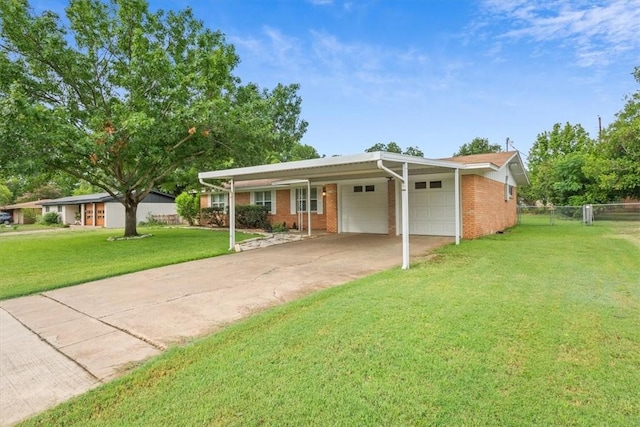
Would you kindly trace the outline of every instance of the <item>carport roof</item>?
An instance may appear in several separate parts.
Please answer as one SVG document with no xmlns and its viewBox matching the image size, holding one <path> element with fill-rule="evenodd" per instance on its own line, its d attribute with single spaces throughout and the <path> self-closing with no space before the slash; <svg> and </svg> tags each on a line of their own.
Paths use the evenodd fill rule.
<svg viewBox="0 0 640 427">
<path fill-rule="evenodd" d="M 352 178 L 361 178 L 384 177 L 389 175 L 377 166 L 380 160 L 388 168 L 401 174 L 403 163 L 408 163 L 410 175 L 447 172 L 456 169 L 464 169 L 465 165 L 449 160 L 436 160 L 385 152 L 372 152 L 344 156 L 332 157 L 297 161 L 214 171 L 198 173 L 199 179 L 240 180 L 278 179 L 282 180 L 303 178 L 315 182 L 330 180 L 338 180 Z"/>
<path fill-rule="evenodd" d="M 526 172 L 518 152 L 512 152 L 492 153 L 484 155 L 466 156 L 443 159 L 430 159 L 400 154 L 379 151 L 351 155 L 305 160 L 272 164 L 204 172 L 198 174 L 200 179 L 249 181 L 260 180 L 284 180 L 304 179 L 313 182 L 322 182 L 332 180 L 342 180 L 352 178 L 364 178 L 385 177 L 389 174 L 377 166 L 380 160 L 386 168 L 400 174 L 404 163 L 408 163 L 409 175 L 430 174 L 448 172 L 457 169 L 471 173 L 497 171 L 507 162 L 516 180 L 519 185 L 528 183 Z"/>
</svg>

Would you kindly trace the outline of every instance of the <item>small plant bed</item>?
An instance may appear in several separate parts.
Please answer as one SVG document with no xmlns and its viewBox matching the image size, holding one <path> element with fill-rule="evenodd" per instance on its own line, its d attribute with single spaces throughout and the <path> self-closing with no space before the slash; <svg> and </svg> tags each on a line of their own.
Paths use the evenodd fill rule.
<svg viewBox="0 0 640 427">
<path fill-rule="evenodd" d="M 107 241 L 114 241 L 133 240 L 137 240 L 145 238 L 152 237 L 153 235 L 154 234 L 147 233 L 145 234 L 140 234 L 136 236 L 111 236 L 107 238 Z"/>
</svg>

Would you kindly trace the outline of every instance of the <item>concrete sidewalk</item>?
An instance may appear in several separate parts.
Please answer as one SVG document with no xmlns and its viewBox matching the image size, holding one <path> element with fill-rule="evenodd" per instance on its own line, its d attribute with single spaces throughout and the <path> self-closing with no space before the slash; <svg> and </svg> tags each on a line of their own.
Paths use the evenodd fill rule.
<svg viewBox="0 0 640 427">
<path fill-rule="evenodd" d="M 357 278 L 401 264 L 401 238 L 381 235 L 337 234 L 149 270 L 0 302 L 0 425 L 9 425 L 119 376 L 142 361 L 158 354 L 169 346 L 208 334 L 260 310 L 295 299 L 321 289 L 341 284 Z M 423 256 L 431 249 L 452 242 L 453 238 L 443 237 L 411 236 L 411 257 Z"/>
</svg>

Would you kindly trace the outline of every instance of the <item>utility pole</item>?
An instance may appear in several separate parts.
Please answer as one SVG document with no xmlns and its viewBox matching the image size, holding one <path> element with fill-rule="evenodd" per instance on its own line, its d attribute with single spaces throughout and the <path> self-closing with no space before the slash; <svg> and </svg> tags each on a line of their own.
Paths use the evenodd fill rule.
<svg viewBox="0 0 640 427">
<path fill-rule="evenodd" d="M 508 136 L 506 139 L 506 147 L 505 151 L 509 151 L 509 144 L 510 140 Z"/>
<path fill-rule="evenodd" d="M 599 140 L 601 139 L 602 129 L 602 123 L 600 115 L 598 115 L 598 127 L 599 131 L 598 136 Z"/>
</svg>

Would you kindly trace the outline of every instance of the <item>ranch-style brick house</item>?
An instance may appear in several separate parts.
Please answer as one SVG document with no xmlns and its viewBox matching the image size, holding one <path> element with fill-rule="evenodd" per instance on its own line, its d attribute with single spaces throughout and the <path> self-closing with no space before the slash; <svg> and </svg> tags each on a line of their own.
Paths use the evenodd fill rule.
<svg viewBox="0 0 640 427">
<path fill-rule="evenodd" d="M 501 231 L 517 223 L 517 187 L 529 183 L 525 168 L 519 152 L 507 152 L 483 154 L 440 159 L 433 159 L 383 152 L 373 152 L 352 155 L 290 162 L 199 173 L 200 182 L 210 189 L 201 196 L 201 207 L 219 207 L 233 209 L 234 205 L 253 204 L 269 207 L 271 224 L 280 223 L 292 227 L 294 223 L 303 231 L 322 230 L 328 233 L 375 233 L 393 235 L 431 235 L 470 239 Z M 229 215 L 230 228 L 235 229 L 233 215 Z"/>
<path fill-rule="evenodd" d="M 108 228 L 125 228 L 125 207 L 107 192 L 85 195 L 65 197 L 41 202 L 43 215 L 49 212 L 57 212 L 60 216 L 61 223 Z M 174 196 L 153 190 L 139 203 L 137 211 L 137 222 L 146 221 L 149 215 L 173 215 L 177 216 Z"/>
</svg>

